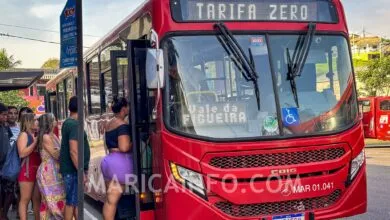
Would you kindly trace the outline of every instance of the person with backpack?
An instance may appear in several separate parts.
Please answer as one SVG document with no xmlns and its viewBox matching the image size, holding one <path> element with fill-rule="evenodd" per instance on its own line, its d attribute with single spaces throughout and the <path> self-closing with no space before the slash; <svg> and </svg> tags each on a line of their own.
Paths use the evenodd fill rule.
<svg viewBox="0 0 390 220">
<path fill-rule="evenodd" d="M 36 183 L 36 176 L 38 168 L 41 164 L 41 160 L 40 155 L 38 151 L 37 144 L 38 139 L 35 137 L 34 133 L 38 128 L 37 121 L 34 114 L 28 113 L 21 116 L 21 132 L 17 140 L 17 147 L 19 155 L 22 161 L 18 179 L 20 190 L 19 215 L 21 220 L 27 220 L 27 208 L 30 201 L 32 198 L 35 220 L 39 220 L 40 194 L 38 186 Z"/>
<path fill-rule="evenodd" d="M 1 184 L 3 187 L 3 193 L 2 197 L 3 203 L 3 210 L 2 216 L 6 216 L 10 208 L 12 203 L 16 201 L 15 190 L 16 183 L 16 179 L 10 179 L 6 177 L 4 177 L 2 182 Z M 17 124 L 18 114 L 18 109 L 14 106 L 8 106 L 7 125 L 11 131 L 12 133 L 12 137 L 10 137 L 10 146 L 13 147 L 19 135 L 20 131 L 19 125 Z M 9 156 L 9 150 L 7 151 L 7 155 L 5 161 L 5 162 L 10 159 Z M 5 217 L 3 218 L 6 219 Z"/>
<path fill-rule="evenodd" d="M 10 140 L 13 136 L 11 131 L 7 124 L 8 108 L 2 103 L 0 103 L 0 220 L 8 220 L 7 214 L 10 207 L 12 200 L 14 183 L 4 178 L 3 179 L 2 169 L 6 160 L 7 154 L 10 147 Z"/>
<path fill-rule="evenodd" d="M 8 125 L 13 134 L 12 138 L 10 140 L 10 145 L 13 146 L 13 145 L 16 141 L 19 135 L 20 131 L 20 127 L 18 121 L 18 114 L 19 112 L 17 107 L 13 106 L 8 106 L 8 115 L 7 119 Z M 18 200 L 17 191 L 20 191 L 17 189 L 18 187 L 16 179 L 15 181 L 13 181 L 14 185 L 13 190 L 14 196 L 13 194 L 12 206 L 12 210 L 16 210 L 16 217 L 19 218 L 17 210 L 18 210 Z"/>
</svg>

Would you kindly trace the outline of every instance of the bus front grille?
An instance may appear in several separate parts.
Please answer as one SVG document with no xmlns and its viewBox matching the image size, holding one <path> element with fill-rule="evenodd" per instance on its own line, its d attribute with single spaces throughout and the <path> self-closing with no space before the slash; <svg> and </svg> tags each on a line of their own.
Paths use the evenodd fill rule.
<svg viewBox="0 0 390 220">
<path fill-rule="evenodd" d="M 305 211 L 321 209 L 328 207 L 334 204 L 338 201 L 341 196 L 341 190 L 336 190 L 331 194 L 327 196 L 288 201 L 267 203 L 236 205 L 226 201 L 221 201 L 214 204 L 214 206 L 224 213 L 230 216 L 237 217 L 254 217 L 259 216 L 280 214 L 300 212 L 305 212 Z"/>
<path fill-rule="evenodd" d="M 275 166 L 283 166 L 288 165 L 303 164 L 333 160 L 340 158 L 346 153 L 344 148 L 338 148 L 323 149 L 307 151 L 290 152 L 274 153 L 258 154 L 248 155 L 226 156 L 222 156 L 214 157 L 209 161 L 209 165 L 213 167 L 224 169 L 249 168 L 253 168 Z"/>
</svg>

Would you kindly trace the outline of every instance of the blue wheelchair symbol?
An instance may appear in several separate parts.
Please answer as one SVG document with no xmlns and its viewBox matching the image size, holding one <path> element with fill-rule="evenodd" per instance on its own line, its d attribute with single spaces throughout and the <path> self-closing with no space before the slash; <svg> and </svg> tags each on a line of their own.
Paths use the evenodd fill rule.
<svg viewBox="0 0 390 220">
<path fill-rule="evenodd" d="M 284 126 L 292 126 L 299 125 L 300 123 L 299 115 L 298 113 L 298 109 L 296 108 L 282 108 L 282 112 L 283 122 Z"/>
</svg>

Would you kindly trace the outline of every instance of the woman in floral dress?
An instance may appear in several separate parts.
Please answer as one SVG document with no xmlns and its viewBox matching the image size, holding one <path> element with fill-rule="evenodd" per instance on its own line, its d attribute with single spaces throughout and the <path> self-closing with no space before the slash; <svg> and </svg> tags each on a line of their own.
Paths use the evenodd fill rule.
<svg viewBox="0 0 390 220">
<path fill-rule="evenodd" d="M 60 151 L 60 141 L 53 132 L 55 125 L 55 120 L 53 114 L 45 114 L 39 117 L 39 127 L 40 129 L 38 139 L 38 146 L 41 154 L 42 162 L 37 173 L 37 181 L 42 197 L 40 212 L 40 220 L 59 220 L 64 218 L 65 196 L 64 185 L 62 177 L 59 171 L 59 164 L 58 160 Z"/>
</svg>

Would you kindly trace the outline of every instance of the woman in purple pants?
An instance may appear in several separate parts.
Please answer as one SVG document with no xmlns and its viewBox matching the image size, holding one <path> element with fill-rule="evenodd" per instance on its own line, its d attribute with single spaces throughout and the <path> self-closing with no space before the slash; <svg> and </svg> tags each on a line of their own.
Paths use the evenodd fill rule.
<svg viewBox="0 0 390 220">
<path fill-rule="evenodd" d="M 101 164 L 102 173 L 106 183 L 106 200 L 103 209 L 103 216 L 105 220 L 114 220 L 118 202 L 120 199 L 123 192 L 126 176 L 133 173 L 133 164 L 131 152 L 130 131 L 129 126 L 125 121 L 125 119 L 128 114 L 128 103 L 125 98 L 118 98 L 115 96 L 111 107 L 115 117 L 108 122 L 105 127 L 105 135 L 106 143 L 109 153 L 103 160 Z"/>
</svg>

